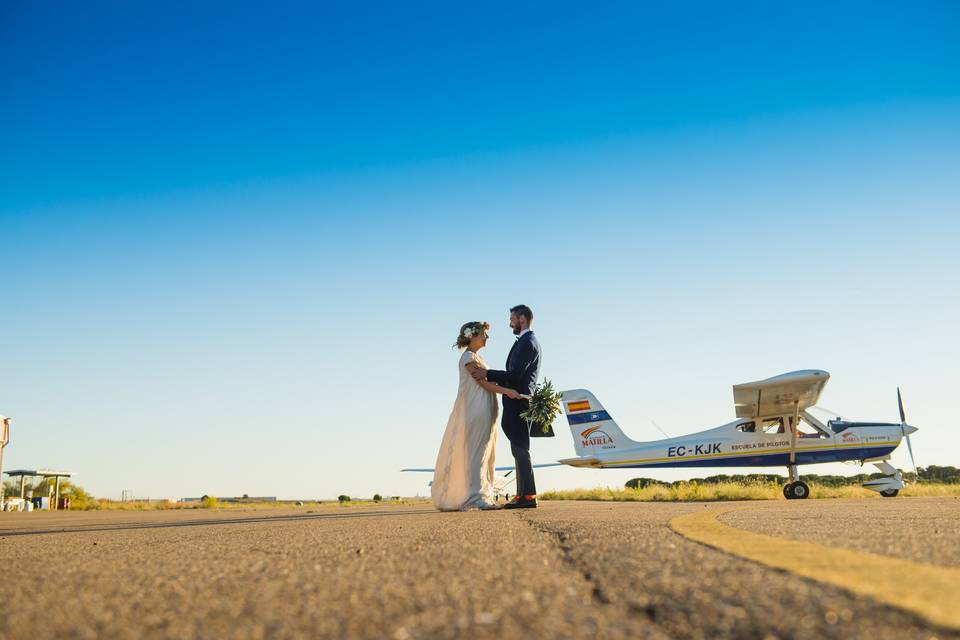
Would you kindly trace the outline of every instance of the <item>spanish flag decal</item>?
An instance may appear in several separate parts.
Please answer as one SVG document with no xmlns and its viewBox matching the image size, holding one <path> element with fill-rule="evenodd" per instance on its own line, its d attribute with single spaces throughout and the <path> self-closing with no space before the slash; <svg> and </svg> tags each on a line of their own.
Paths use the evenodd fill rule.
<svg viewBox="0 0 960 640">
<path fill-rule="evenodd" d="M 587 411 L 591 409 L 589 401 L 585 400 L 581 401 L 567 402 L 567 407 L 568 413 L 583 411 Z"/>
</svg>

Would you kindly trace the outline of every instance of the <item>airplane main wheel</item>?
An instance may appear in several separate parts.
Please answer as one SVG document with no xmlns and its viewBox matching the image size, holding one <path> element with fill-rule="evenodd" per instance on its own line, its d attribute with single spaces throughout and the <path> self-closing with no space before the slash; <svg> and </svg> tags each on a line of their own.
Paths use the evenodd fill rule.
<svg viewBox="0 0 960 640">
<path fill-rule="evenodd" d="M 809 495 L 809 487 L 803 481 L 798 481 L 787 484 L 784 488 L 784 494 L 787 499 L 806 499 Z"/>
<path fill-rule="evenodd" d="M 808 485 L 801 481 L 794 482 L 793 495 L 795 499 L 804 499 L 808 498 L 810 491 Z"/>
<path fill-rule="evenodd" d="M 898 494 L 899 490 L 895 489 L 887 489 L 889 490 L 884 490 L 879 493 L 883 497 L 896 497 Z"/>
</svg>

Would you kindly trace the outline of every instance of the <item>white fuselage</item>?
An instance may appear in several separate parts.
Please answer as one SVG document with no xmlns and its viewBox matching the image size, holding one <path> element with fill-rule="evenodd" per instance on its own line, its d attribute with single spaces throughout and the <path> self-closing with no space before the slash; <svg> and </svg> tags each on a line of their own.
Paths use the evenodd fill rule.
<svg viewBox="0 0 960 640">
<path fill-rule="evenodd" d="M 799 465 L 854 460 L 862 461 L 887 457 L 900 443 L 903 434 L 899 424 L 879 423 L 839 423 L 837 427 L 812 429 L 799 433 L 792 448 L 790 428 L 776 425 L 789 425 L 791 419 L 788 415 L 766 419 L 774 424 L 764 430 L 762 420 L 740 419 L 715 428 L 684 436 L 648 442 L 619 443 L 612 438 L 602 439 L 592 438 L 596 443 L 578 457 L 560 461 L 566 464 L 600 468 L 660 467 L 743 467 Z"/>
</svg>

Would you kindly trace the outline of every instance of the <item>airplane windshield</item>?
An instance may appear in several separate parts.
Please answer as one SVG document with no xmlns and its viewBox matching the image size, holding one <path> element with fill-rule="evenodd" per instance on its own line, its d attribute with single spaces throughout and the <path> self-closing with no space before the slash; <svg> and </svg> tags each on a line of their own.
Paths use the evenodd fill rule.
<svg viewBox="0 0 960 640">
<path fill-rule="evenodd" d="M 798 428 L 798 434 L 800 438 L 824 438 L 828 437 L 828 434 L 821 431 L 820 429 L 809 423 L 805 419 L 801 419 Z"/>
</svg>

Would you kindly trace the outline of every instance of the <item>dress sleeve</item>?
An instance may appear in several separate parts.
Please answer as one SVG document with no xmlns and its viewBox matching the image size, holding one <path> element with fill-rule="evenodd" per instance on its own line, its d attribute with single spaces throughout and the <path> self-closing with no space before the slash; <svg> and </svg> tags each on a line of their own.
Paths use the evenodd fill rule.
<svg viewBox="0 0 960 640">
<path fill-rule="evenodd" d="M 464 350 L 459 362 L 459 366 L 463 367 L 472 362 L 475 364 L 476 360 L 473 353 L 468 350 Z"/>
</svg>

